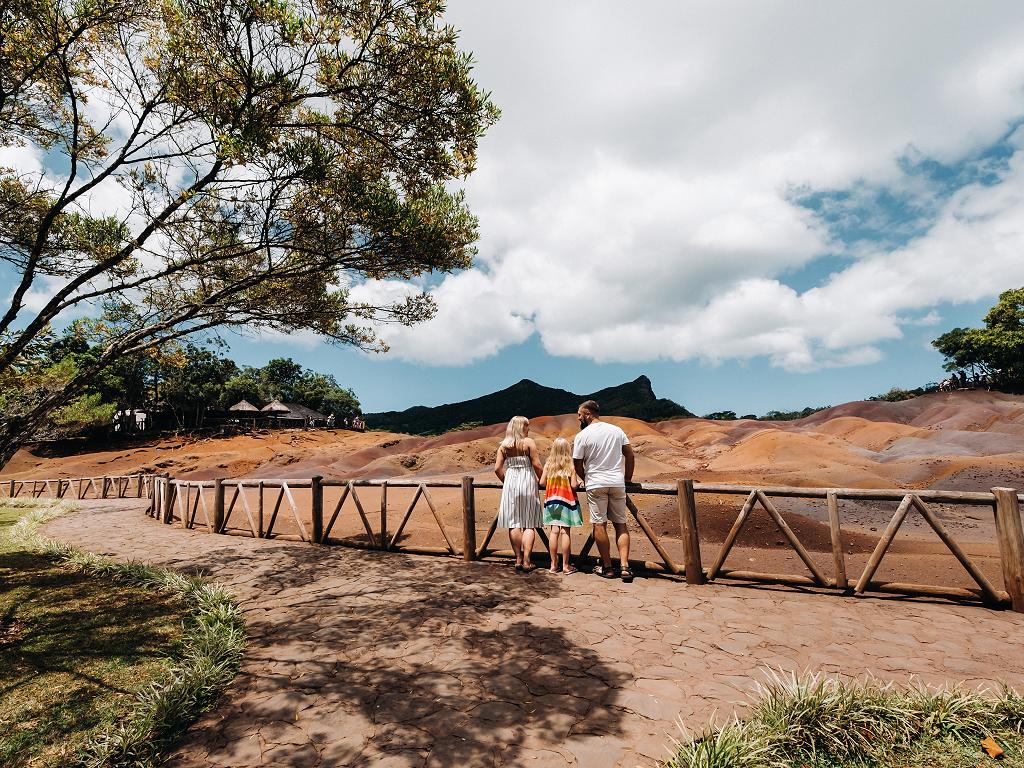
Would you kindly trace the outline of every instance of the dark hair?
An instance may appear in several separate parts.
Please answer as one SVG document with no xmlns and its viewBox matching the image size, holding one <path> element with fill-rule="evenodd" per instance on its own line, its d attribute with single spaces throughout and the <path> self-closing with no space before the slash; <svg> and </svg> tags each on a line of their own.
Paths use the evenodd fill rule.
<svg viewBox="0 0 1024 768">
<path fill-rule="evenodd" d="M 593 400 L 586 400 L 578 407 L 588 410 L 596 416 L 600 416 L 600 408 L 597 402 Z"/>
</svg>

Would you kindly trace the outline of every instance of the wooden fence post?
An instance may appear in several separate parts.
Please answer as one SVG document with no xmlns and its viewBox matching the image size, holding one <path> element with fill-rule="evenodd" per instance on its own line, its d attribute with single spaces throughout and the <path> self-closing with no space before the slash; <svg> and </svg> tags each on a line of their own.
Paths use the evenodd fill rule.
<svg viewBox="0 0 1024 768">
<path fill-rule="evenodd" d="M 258 531 L 260 539 L 264 537 L 264 481 L 260 479 L 258 487 Z"/>
<path fill-rule="evenodd" d="M 1000 551 L 1004 582 L 1010 597 L 1012 609 L 1018 612 L 1024 612 L 1024 537 L 1016 489 L 998 487 L 991 489 L 996 498 L 995 511 L 995 522 Z"/>
<path fill-rule="evenodd" d="M 9 497 L 14 499 L 15 495 L 15 482 L 13 479 L 9 481 Z"/>
<path fill-rule="evenodd" d="M 826 495 L 829 518 L 831 544 L 833 553 L 835 580 L 835 586 L 839 589 L 845 590 L 849 587 L 845 564 L 845 557 L 843 547 L 838 495 L 834 489 L 829 489 Z"/>
<path fill-rule="evenodd" d="M 474 482 L 472 476 L 463 476 L 462 481 L 463 532 L 463 558 L 467 561 L 477 560 L 476 537 L 475 501 Z"/>
<path fill-rule="evenodd" d="M 705 580 L 702 565 L 693 481 L 679 479 L 677 483 L 677 504 L 684 550 L 686 580 L 688 584 L 704 584 Z"/>
<path fill-rule="evenodd" d="M 144 483 L 143 476 L 141 473 L 137 475 L 137 498 L 143 498 L 143 489 Z"/>
<path fill-rule="evenodd" d="M 170 483 L 170 474 L 166 473 L 163 476 L 162 520 L 166 524 L 171 524 L 173 520 L 173 504 L 174 486 Z"/>
<path fill-rule="evenodd" d="M 101 498 L 106 499 L 108 495 L 108 477 L 103 475 L 102 482 Z"/>
<path fill-rule="evenodd" d="M 323 518 L 323 495 L 322 476 L 314 476 L 311 480 L 311 493 L 312 543 L 317 544 L 323 544 L 324 523 Z"/>
<path fill-rule="evenodd" d="M 214 506 L 213 533 L 222 533 L 225 522 L 225 493 L 222 478 L 215 478 L 213 487 L 214 499 Z M 198 493 L 202 494 L 202 487 L 197 489 Z"/>
<path fill-rule="evenodd" d="M 388 549 L 389 540 L 387 534 L 387 497 L 388 481 L 384 480 L 381 486 L 380 511 L 380 549 Z"/>
</svg>

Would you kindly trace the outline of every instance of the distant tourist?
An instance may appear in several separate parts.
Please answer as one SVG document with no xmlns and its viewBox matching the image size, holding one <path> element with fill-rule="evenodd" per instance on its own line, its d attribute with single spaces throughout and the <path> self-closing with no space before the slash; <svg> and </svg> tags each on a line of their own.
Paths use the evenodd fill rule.
<svg viewBox="0 0 1024 768">
<path fill-rule="evenodd" d="M 625 485 L 632 482 L 635 457 L 627 436 L 620 428 L 601 420 L 599 404 L 592 400 L 581 403 L 577 414 L 582 432 L 574 440 L 572 453 L 576 474 L 586 489 L 589 511 L 594 537 L 602 562 L 594 570 L 595 574 L 605 578 L 615 578 L 610 553 L 610 544 L 607 531 L 607 523 L 610 518 L 614 528 L 620 562 L 620 575 L 623 581 L 630 582 L 634 575 L 629 566 L 630 539 L 626 523 L 626 498 Z"/>
<path fill-rule="evenodd" d="M 583 525 L 579 504 L 573 489 L 574 472 L 570 444 L 563 438 L 557 438 L 553 444 L 542 474 L 541 481 L 546 487 L 543 509 L 543 523 L 549 530 L 550 569 L 552 573 L 558 573 L 558 552 L 562 554 L 562 574 L 573 574 L 578 570 L 571 566 L 571 528 Z"/>
<path fill-rule="evenodd" d="M 541 506 L 538 494 L 538 480 L 542 471 L 535 442 L 529 438 L 529 420 L 522 416 L 514 416 L 507 425 L 506 435 L 497 452 L 494 471 L 503 486 L 497 525 L 509 529 L 509 536 L 516 561 L 515 571 L 532 571 L 535 567 L 531 561 L 537 528 L 543 524 Z"/>
</svg>

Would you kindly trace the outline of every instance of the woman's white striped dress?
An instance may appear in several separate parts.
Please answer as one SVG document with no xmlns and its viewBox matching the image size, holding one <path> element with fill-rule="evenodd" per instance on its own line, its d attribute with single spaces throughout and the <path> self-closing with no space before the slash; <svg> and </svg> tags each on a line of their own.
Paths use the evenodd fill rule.
<svg viewBox="0 0 1024 768">
<path fill-rule="evenodd" d="M 542 509 L 538 494 L 539 487 L 534 469 L 528 455 L 506 457 L 504 465 L 506 471 L 499 511 L 497 526 L 505 528 L 537 528 L 543 526 Z"/>
</svg>

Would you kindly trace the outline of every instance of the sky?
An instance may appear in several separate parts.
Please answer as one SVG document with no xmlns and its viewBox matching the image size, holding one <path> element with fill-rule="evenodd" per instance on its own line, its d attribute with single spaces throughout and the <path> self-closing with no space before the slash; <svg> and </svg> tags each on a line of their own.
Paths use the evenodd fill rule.
<svg viewBox="0 0 1024 768">
<path fill-rule="evenodd" d="M 452 402 L 484 394 L 526 378 L 583 394 L 648 374 L 658 395 L 674 399 L 698 414 L 727 409 L 743 414 L 834 404 L 941 379 L 942 361 L 929 342 L 954 326 L 978 325 L 1001 291 L 1024 283 L 1024 4 L 1009 2 L 678 2 L 449 2 L 447 16 L 476 60 L 475 76 L 503 112 L 481 143 L 477 171 L 464 183 L 469 204 L 481 223 L 476 266 L 422 283 L 370 282 L 355 286 L 353 297 L 370 300 L 429 288 L 440 307 L 436 318 L 420 326 L 380 328 L 392 351 L 383 356 L 330 347 L 307 335 L 228 338 L 235 359 L 252 365 L 285 355 L 353 387 L 366 412 Z"/>
</svg>

